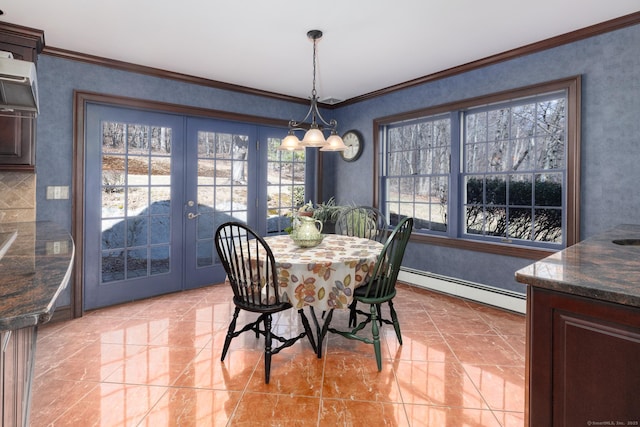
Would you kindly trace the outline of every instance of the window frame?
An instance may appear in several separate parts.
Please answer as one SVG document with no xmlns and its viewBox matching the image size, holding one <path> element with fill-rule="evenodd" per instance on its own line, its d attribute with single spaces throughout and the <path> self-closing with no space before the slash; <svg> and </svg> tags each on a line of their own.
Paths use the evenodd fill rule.
<svg viewBox="0 0 640 427">
<path fill-rule="evenodd" d="M 455 235 L 438 235 L 422 233 L 412 233 L 412 241 L 468 250 L 533 259 L 539 259 L 578 242 L 580 238 L 580 130 L 581 96 L 581 75 L 528 86 L 415 110 L 374 119 L 373 124 L 374 164 L 374 204 L 384 209 L 381 203 L 383 199 L 381 192 L 383 179 L 382 175 L 384 162 L 385 132 L 386 127 L 402 121 L 412 121 L 428 116 L 435 116 L 455 112 L 452 116 L 459 116 L 458 112 L 491 104 L 496 104 L 558 91 L 566 91 L 567 96 L 566 127 L 566 176 L 564 221 L 565 245 L 557 249 L 553 249 L 530 246 L 512 242 L 495 242 L 466 238 L 459 232 Z M 461 201 L 458 182 L 462 173 L 451 175 L 450 192 L 455 192 L 450 199 Z M 448 212 L 456 218 L 462 214 L 460 202 L 456 202 L 455 212 Z M 452 130 L 452 145 L 461 143 L 457 130 Z M 455 230 L 461 229 L 456 223 Z"/>
</svg>

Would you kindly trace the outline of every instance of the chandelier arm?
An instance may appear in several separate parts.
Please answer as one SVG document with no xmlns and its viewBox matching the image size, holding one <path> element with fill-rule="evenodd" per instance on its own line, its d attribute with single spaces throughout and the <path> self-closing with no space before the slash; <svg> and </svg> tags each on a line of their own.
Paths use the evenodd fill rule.
<svg viewBox="0 0 640 427">
<path fill-rule="evenodd" d="M 316 102 L 314 105 L 317 116 L 322 124 L 329 129 L 334 130 L 335 130 L 337 126 L 337 121 L 334 119 L 330 119 L 332 120 L 328 121 L 321 115 Z"/>
<path fill-rule="evenodd" d="M 337 121 L 334 119 L 327 121 L 321 114 L 318 108 L 317 103 L 317 98 L 311 100 L 311 104 L 309 109 L 307 113 L 303 119 L 299 121 L 291 120 L 289 123 L 289 127 L 293 130 L 305 130 L 300 125 L 304 124 L 309 117 L 312 117 L 311 125 L 318 124 L 316 117 L 319 119 L 319 124 L 320 124 L 329 129 L 335 130 L 337 126 Z"/>
<path fill-rule="evenodd" d="M 307 130 L 304 128 L 300 126 L 305 123 L 308 118 L 312 116 L 313 110 L 313 103 L 312 103 L 307 113 L 304 117 L 304 118 L 299 121 L 291 120 L 289 122 L 289 128 L 293 130 Z"/>
</svg>

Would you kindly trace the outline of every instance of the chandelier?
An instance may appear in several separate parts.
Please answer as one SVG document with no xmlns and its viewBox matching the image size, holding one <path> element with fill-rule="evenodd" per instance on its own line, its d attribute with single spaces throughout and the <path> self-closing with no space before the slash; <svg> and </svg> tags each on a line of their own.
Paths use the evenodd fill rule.
<svg viewBox="0 0 640 427">
<path fill-rule="evenodd" d="M 310 107 L 305 117 L 300 121 L 290 120 L 288 134 L 282 141 L 279 150 L 302 150 L 307 147 L 320 147 L 320 151 L 344 151 L 346 148 L 342 139 L 337 133 L 337 121 L 333 119 L 327 122 L 322 116 L 318 109 L 318 100 L 316 88 L 316 48 L 317 42 L 323 35 L 322 31 L 318 30 L 311 30 L 307 32 L 307 37 L 313 41 L 313 85 L 310 100 Z M 295 135 L 297 131 L 305 132 L 302 141 Z M 329 137 L 325 139 L 324 131 L 329 131 Z M 310 124 L 304 123 L 310 118 L 312 119 Z"/>
</svg>

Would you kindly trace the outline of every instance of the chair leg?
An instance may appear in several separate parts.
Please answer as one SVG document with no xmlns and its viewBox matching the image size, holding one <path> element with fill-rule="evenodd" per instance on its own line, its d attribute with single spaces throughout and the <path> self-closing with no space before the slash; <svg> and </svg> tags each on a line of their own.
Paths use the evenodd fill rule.
<svg viewBox="0 0 640 427">
<path fill-rule="evenodd" d="M 372 327 L 373 343 L 377 365 L 379 372 L 382 368 L 381 348 L 379 332 L 379 328 L 377 316 L 377 308 L 375 304 L 370 304 L 371 321 Z"/>
<path fill-rule="evenodd" d="M 349 319 L 348 326 L 351 327 L 355 327 L 357 322 L 357 316 L 356 307 L 357 301 L 355 300 L 354 299 L 349 307 L 350 312 L 349 315 Z"/>
<path fill-rule="evenodd" d="M 265 383 L 268 384 L 270 379 L 270 373 L 272 350 L 272 339 L 271 335 L 272 318 L 270 314 L 267 314 L 264 320 L 265 324 L 265 378 Z"/>
<path fill-rule="evenodd" d="M 318 358 L 321 358 L 322 354 L 322 347 L 324 339 L 329 329 L 333 314 L 333 309 L 329 310 L 329 311 L 322 327 L 318 334 L 317 355 Z"/>
<path fill-rule="evenodd" d="M 299 309 L 298 312 L 301 318 L 302 323 L 306 334 L 309 341 L 315 353 L 317 353 L 317 348 L 313 335 L 309 322 L 305 314 L 304 313 L 303 309 Z"/>
<path fill-rule="evenodd" d="M 223 348 L 221 357 L 221 361 L 224 361 L 225 358 L 235 331 L 236 324 L 240 308 L 235 307 L 234 313 L 231 321 L 229 325 L 228 330 Z"/>
<path fill-rule="evenodd" d="M 399 322 L 397 316 L 397 314 L 394 308 L 392 300 L 389 300 L 389 303 L 390 313 L 393 324 L 399 344 L 402 345 L 402 339 Z"/>
</svg>

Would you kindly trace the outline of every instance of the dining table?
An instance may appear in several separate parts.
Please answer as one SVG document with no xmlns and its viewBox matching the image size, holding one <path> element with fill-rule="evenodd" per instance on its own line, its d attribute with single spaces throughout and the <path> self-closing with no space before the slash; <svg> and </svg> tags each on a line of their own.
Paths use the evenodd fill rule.
<svg viewBox="0 0 640 427">
<path fill-rule="evenodd" d="M 309 308 L 316 330 L 316 337 L 309 341 L 317 343 L 314 349 L 320 359 L 322 352 L 322 343 L 327 331 L 327 325 L 318 320 L 317 311 L 324 318 L 325 312 L 335 309 L 348 309 L 353 299 L 354 289 L 366 283 L 384 245 L 374 240 L 337 234 L 325 234 L 321 243 L 313 247 L 299 247 L 289 235 L 270 236 L 265 238 L 274 255 L 278 272 L 279 293 L 283 301 L 289 301 L 296 310 Z"/>
</svg>

